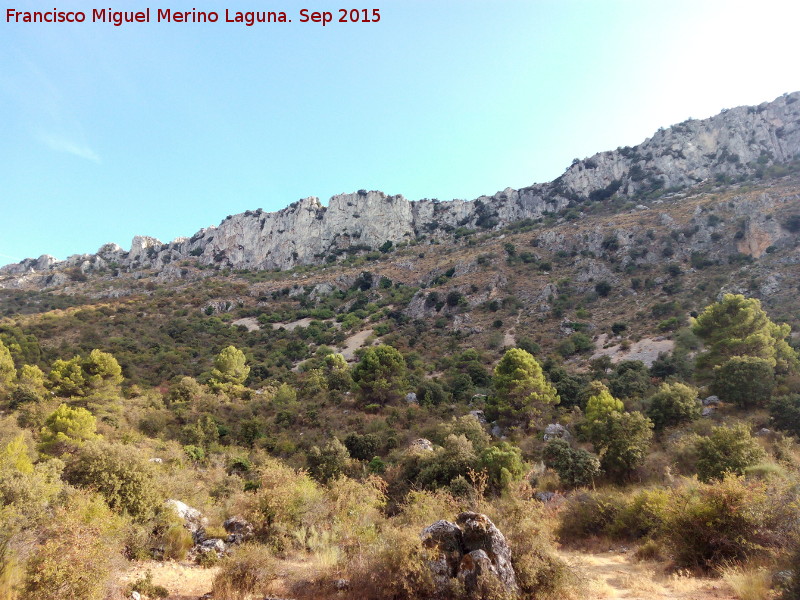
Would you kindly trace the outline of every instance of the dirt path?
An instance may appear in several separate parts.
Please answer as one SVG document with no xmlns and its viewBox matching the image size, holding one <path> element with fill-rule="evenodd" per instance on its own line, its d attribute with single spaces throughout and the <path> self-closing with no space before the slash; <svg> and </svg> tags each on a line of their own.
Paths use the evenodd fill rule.
<svg viewBox="0 0 800 600">
<path fill-rule="evenodd" d="M 665 572 L 663 564 L 648 561 L 638 562 L 628 553 L 611 552 L 592 554 L 573 551 L 560 551 L 561 556 L 579 573 L 585 576 L 588 580 L 586 600 L 622 598 L 630 600 L 736 600 L 726 585 L 719 579 L 697 578 L 682 574 L 669 574 Z"/>
<path fill-rule="evenodd" d="M 364 344 L 367 338 L 373 333 L 373 329 L 368 329 L 359 332 L 347 338 L 342 347 L 341 353 L 348 362 L 351 362 L 355 360 L 355 351 L 361 348 Z"/>
<path fill-rule="evenodd" d="M 186 562 L 166 562 L 149 561 L 134 564 L 131 569 L 120 578 L 122 582 L 129 583 L 144 577 L 149 570 L 152 575 L 153 584 L 164 586 L 169 592 L 168 600 L 196 600 L 205 594 L 211 591 L 213 580 L 218 570 L 218 567 L 205 568 Z"/>
</svg>

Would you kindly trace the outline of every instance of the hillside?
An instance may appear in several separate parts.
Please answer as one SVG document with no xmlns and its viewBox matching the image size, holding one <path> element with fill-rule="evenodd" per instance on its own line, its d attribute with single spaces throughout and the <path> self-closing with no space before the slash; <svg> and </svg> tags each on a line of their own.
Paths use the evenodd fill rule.
<svg viewBox="0 0 800 600">
<path fill-rule="evenodd" d="M 277 212 L 249 211 L 170 244 L 139 236 L 128 253 L 113 245 L 59 262 L 45 255 L 0 270 L 0 598 L 48 598 L 59 588 L 88 599 L 129 597 L 133 585 L 143 597 L 158 598 L 161 583 L 175 599 L 212 591 L 216 600 L 280 595 L 295 598 L 582 598 L 648 594 L 743 598 L 745 586 L 761 588 L 760 598 L 794 598 L 798 592 L 800 436 L 800 95 L 799 91 L 755 107 L 742 107 L 660 131 L 643 143 L 576 161 L 555 181 L 467 201 L 418 201 L 366 191 L 334 197 L 327 206 L 308 198 Z M 70 574 L 92 572 L 92 584 Z"/>
</svg>

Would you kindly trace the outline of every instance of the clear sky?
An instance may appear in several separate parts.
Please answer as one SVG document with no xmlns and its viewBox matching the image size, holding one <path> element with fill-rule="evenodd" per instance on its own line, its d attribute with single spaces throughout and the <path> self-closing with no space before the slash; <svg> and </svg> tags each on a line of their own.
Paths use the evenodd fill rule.
<svg viewBox="0 0 800 600">
<path fill-rule="evenodd" d="M 691 117 L 703 119 L 731 106 L 760 103 L 800 88 L 797 41 L 800 5 L 796 0 L 745 2 L 662 1 L 374 0 L 370 2 L 271 0 L 130 1 L 110 6 L 115 10 L 171 9 L 218 11 L 284 10 L 292 24 L 123 24 L 7 24 L 6 9 L 87 11 L 110 7 L 99 0 L 5 0 L 0 21 L 0 265 L 46 253 L 59 257 L 96 251 L 101 244 L 114 241 L 127 249 L 134 234 L 151 235 L 168 242 L 248 209 L 277 210 L 302 197 L 317 196 L 325 203 L 331 195 L 366 188 L 416 198 L 466 199 L 556 178 L 577 157 L 642 141 L 657 129 Z M 379 23 L 300 23 L 300 9 L 379 8 Z"/>
</svg>

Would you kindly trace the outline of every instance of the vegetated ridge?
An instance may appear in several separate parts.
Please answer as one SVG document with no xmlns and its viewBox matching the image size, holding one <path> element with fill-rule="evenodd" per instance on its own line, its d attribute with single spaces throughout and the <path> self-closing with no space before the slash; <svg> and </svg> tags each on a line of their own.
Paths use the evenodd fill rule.
<svg viewBox="0 0 800 600">
<path fill-rule="evenodd" d="M 276 596 L 301 599 L 446 600 L 631 597 L 793 599 L 800 595 L 800 357 L 796 332 L 800 324 L 800 162 L 798 158 L 798 93 L 755 108 L 740 108 L 661 131 L 643 144 L 575 162 L 557 181 L 470 202 L 414 203 L 369 191 L 341 197 L 325 210 L 311 200 L 270 215 L 252 212 L 228 218 L 219 227 L 165 246 L 138 237 L 130 254 L 115 248 L 58 262 L 45 257 L 3 268 L 0 285 L 0 597 L 18 600 L 169 598 L 184 600 L 209 591 L 215 600 Z M 310 255 L 283 249 L 317 244 L 316 234 L 330 236 Z"/>
</svg>

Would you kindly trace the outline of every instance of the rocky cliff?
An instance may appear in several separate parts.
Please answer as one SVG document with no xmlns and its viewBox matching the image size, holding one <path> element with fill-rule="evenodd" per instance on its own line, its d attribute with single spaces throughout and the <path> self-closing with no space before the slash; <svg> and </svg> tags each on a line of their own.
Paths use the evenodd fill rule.
<svg viewBox="0 0 800 600">
<path fill-rule="evenodd" d="M 711 179 L 722 181 L 742 180 L 800 158 L 800 91 L 757 106 L 731 108 L 707 120 L 689 120 L 658 132 L 638 146 L 603 152 L 574 163 L 555 181 L 516 190 L 510 189 L 469 201 L 411 201 L 372 190 L 334 196 L 325 207 L 314 197 L 303 199 L 278 212 L 249 211 L 226 218 L 219 226 L 203 229 L 190 238 L 179 238 L 166 245 L 155 238 L 136 236 L 127 252 L 115 244 L 106 244 L 94 255 L 74 255 L 60 262 L 47 255 L 0 268 L 0 287 L 53 286 L 98 271 L 115 273 L 155 268 L 164 277 L 179 277 L 182 271 L 178 263 L 188 260 L 207 265 L 240 269 L 288 269 L 296 265 L 318 264 L 349 252 L 378 248 L 388 242 L 399 243 L 424 236 L 447 237 L 459 228 L 476 229 L 495 229 L 523 219 L 535 219 L 564 209 L 617 197 L 636 199 L 651 197 L 666 190 L 684 189 Z"/>
</svg>

